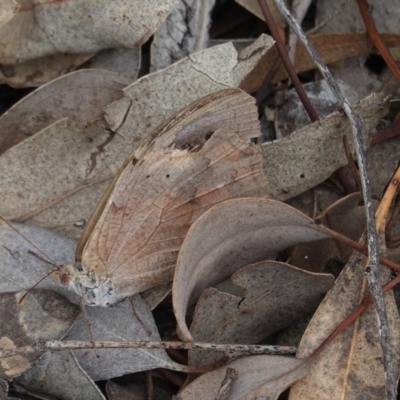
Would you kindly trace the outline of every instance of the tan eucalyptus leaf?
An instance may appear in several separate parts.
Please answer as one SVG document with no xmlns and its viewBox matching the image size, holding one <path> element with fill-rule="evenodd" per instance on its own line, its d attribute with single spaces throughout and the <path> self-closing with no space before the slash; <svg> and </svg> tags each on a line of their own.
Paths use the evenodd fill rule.
<svg viewBox="0 0 400 400">
<path fill-rule="evenodd" d="M 0 294 L 0 310 L 1 314 L 0 339 L 0 349 L 12 349 L 31 345 L 43 337 L 51 339 L 59 339 L 63 337 L 71 327 L 79 313 L 79 307 L 71 303 L 61 295 L 51 291 L 41 289 L 39 290 L 32 290 L 21 304 L 17 304 L 25 292 L 9 293 L 4 293 Z M 42 353 L 38 352 L 27 354 L 0 358 L 0 374 L 2 378 L 10 379 L 19 375 L 30 367 L 31 363 L 35 361 L 40 357 Z"/>
<path fill-rule="evenodd" d="M 131 79 L 112 72 L 101 70 L 80 70 L 63 76 L 39 88 L 21 100 L 0 117 L 0 154 L 26 138 L 31 136 L 62 118 L 67 118 L 71 121 L 83 125 L 102 118 L 104 106 L 122 97 L 122 89 L 130 83 Z"/>
<path fill-rule="evenodd" d="M 0 27 L 0 64 L 16 64 L 59 53 L 92 53 L 103 49 L 120 47 L 129 48 L 142 44 L 150 37 L 176 4 L 177 0 L 151 0 L 144 2 L 117 0 L 64 0 L 53 3 L 42 1 L 27 0 L 23 1 L 19 0 L 20 9 L 9 21 Z"/>
<path fill-rule="evenodd" d="M 246 266 L 234 273 L 230 279 L 231 283 L 243 291 L 242 297 L 213 288 L 206 289 L 200 297 L 196 305 L 190 330 L 195 341 L 215 343 L 258 343 L 271 334 L 290 325 L 296 321 L 315 311 L 328 290 L 332 287 L 334 280 L 333 276 L 328 274 L 316 274 L 301 270 L 285 263 L 274 261 L 264 261 L 259 263 Z M 190 351 L 190 364 L 195 365 L 211 363 L 221 357 L 214 352 Z"/>
<path fill-rule="evenodd" d="M 309 373 L 291 388 L 290 400 L 299 400 L 317 398 L 323 400 L 345 398 L 351 400 L 362 399 L 376 399 L 385 398 L 385 375 L 382 362 L 382 356 L 376 314 L 374 307 L 369 307 L 358 319 L 331 342 L 311 365 Z M 309 355 L 344 319 L 357 306 L 368 291 L 364 270 L 366 261 L 364 256 L 355 251 L 344 269 L 312 318 L 302 338 L 297 355 L 300 359 Z M 399 353 L 400 347 L 399 316 L 392 292 L 385 294 L 386 308 L 389 324 L 391 339 L 395 354 Z M 381 280 L 385 282 L 389 275 L 382 265 Z"/>
<path fill-rule="evenodd" d="M 241 267 L 270 258 L 277 252 L 298 243 L 316 240 L 329 237 L 322 227 L 314 223 L 310 218 L 287 205 L 270 199 L 244 198 L 224 202 L 212 208 L 194 223 L 186 236 L 179 255 L 173 283 L 173 303 L 175 316 L 183 338 L 187 341 L 194 340 L 186 325 L 185 316 L 187 309 L 192 306 L 205 289 L 225 280 Z"/>
<path fill-rule="evenodd" d="M 219 391 L 228 367 L 235 369 L 239 377 L 234 383 L 228 397 L 229 400 L 244 400 L 261 399 L 276 400 L 282 392 L 294 382 L 306 374 L 309 367 L 308 361 L 289 357 L 277 356 L 262 356 L 256 356 L 244 357 L 234 361 L 228 365 L 202 375 L 186 387 L 178 394 L 182 400 L 214 399 Z"/>
</svg>

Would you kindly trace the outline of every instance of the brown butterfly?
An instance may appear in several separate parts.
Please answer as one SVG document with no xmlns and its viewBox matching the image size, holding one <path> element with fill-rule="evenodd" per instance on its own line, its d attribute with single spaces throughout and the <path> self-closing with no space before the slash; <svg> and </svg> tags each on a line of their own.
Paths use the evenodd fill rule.
<svg viewBox="0 0 400 400">
<path fill-rule="evenodd" d="M 56 280 L 81 296 L 85 304 L 104 306 L 113 305 L 128 296 L 172 280 L 178 252 L 189 228 L 196 219 L 214 205 L 228 199 L 247 196 L 265 196 L 267 192 L 266 180 L 262 171 L 262 161 L 260 148 L 249 140 L 259 136 L 258 114 L 253 98 L 238 89 L 227 89 L 209 95 L 191 104 L 171 117 L 140 142 L 114 179 L 91 216 L 76 250 L 76 264 L 62 267 L 52 275 Z"/>
</svg>

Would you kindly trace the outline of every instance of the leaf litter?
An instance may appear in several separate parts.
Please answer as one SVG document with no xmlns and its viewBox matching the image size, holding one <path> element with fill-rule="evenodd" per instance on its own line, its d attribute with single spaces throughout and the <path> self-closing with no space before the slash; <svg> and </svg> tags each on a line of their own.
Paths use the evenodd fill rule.
<svg viewBox="0 0 400 400">
<path fill-rule="evenodd" d="M 359 302 L 367 291 L 362 273 L 365 261 L 362 255 L 354 253 L 331 291 L 332 275 L 319 273 L 332 258 L 346 259 L 350 251 L 335 243 L 321 222 L 357 240 L 364 227 L 362 206 L 356 193 L 327 208 L 316 222 L 277 200 L 289 199 L 324 182 L 336 169 L 347 164 L 342 138 L 350 132 L 350 125 L 340 111 L 335 111 L 324 119 L 296 130 L 287 138 L 261 145 L 264 173 L 270 199 L 227 200 L 196 219 L 180 250 L 174 281 L 173 300 L 181 337 L 217 343 L 263 343 L 276 340 L 272 334 L 313 312 L 326 292 L 327 296 L 312 319 L 301 342 L 297 358 L 278 356 L 246 356 L 200 376 L 177 394 L 177 398 L 278 398 L 281 392 L 305 375 L 292 390 L 291 398 L 338 398 L 344 393 L 347 398 L 356 398 L 359 392 L 367 398 L 383 398 L 385 382 L 380 357 L 373 309 L 368 310 L 312 363 L 306 357 Z M 118 71 L 123 75 L 91 69 L 72 73 L 47 84 L 19 103 L 0 119 L 3 132 L 17 132 L 0 158 L 3 174 L 0 180 L 1 215 L 47 228 L 51 231 L 20 225 L 19 229 L 59 264 L 71 263 L 76 242 L 53 233 L 59 232 L 77 240 L 82 234 L 82 228 L 113 177 L 135 145 L 168 117 L 202 97 L 228 87 L 257 88 L 267 72 L 259 70 L 275 57 L 270 37 L 262 36 L 249 48 L 238 53 L 229 43 L 194 54 L 188 41 L 187 57 L 164 69 L 134 81 L 137 73 L 128 74 L 113 59 L 124 50 L 106 50 L 98 65 Z M 13 382 L 14 388 L 72 399 L 83 395 L 82 386 L 88 388 L 84 398 L 104 398 L 92 382 L 156 368 L 178 368 L 163 349 L 99 350 L 84 351 L 45 353 L 33 367 L 29 368 L 39 353 L 22 355 L 21 369 L 7 376 L 24 374 Z M 174 333 L 175 323 L 168 323 L 171 330 L 165 333 L 140 296 L 111 308 L 90 307 L 77 320 L 64 340 L 88 341 L 93 340 L 160 340 Z M 1 231 L 1 292 L 8 296 L 34 285 L 51 268 L 29 252 L 38 252 L 5 226 Z M 29 63 L 40 71 L 52 56 L 56 62 L 64 57 L 61 36 L 54 55 L 45 47 L 20 55 L 25 62 L 0 69 L 17 82 L 42 82 L 60 75 L 62 66 L 42 77 L 20 73 Z M 344 33 L 341 37 L 330 34 L 314 36 L 328 62 L 366 53 L 368 47 L 358 34 Z M 368 145 L 378 123 L 388 113 L 389 101 L 385 94 L 371 94 L 367 89 L 361 96 L 370 95 L 356 106 L 365 123 L 364 135 Z M 370 150 L 376 165 L 370 167 L 376 193 L 379 197 L 397 162 L 389 142 Z M 23 308 L 36 292 L 50 301 L 61 294 L 74 303 L 79 303 L 79 298 L 47 277 L 22 303 Z M 45 318 L 39 313 L 38 322 L 31 319 L 20 327 L 32 333 L 29 341 L 16 346 L 32 344 L 45 334 L 37 326 Z M 191 349 L 188 362 L 195 364 L 214 361 L 224 355 Z M 18 21 L 17 3 L 10 1 L 0 14 L 3 27 Z M 70 50 L 86 61 L 101 48 L 106 28 L 95 45 Z M 166 43 L 162 28 L 157 38 L 159 48 L 174 49 L 165 59 L 183 58 L 171 43 Z M 390 326 L 398 325 L 397 309 L 391 294 L 386 294 Z M 209 33 L 206 29 L 208 15 L 203 14 L 197 22 L 199 40 L 203 42 Z M 165 8 L 150 30 L 142 35 L 140 41 L 152 34 L 168 13 Z M 5 333 L 8 348 L 19 337 L 16 329 Z M 397 40 L 390 30 L 385 38 L 392 46 Z M 313 241 L 306 249 L 305 241 L 322 240 L 329 244 L 326 248 Z M 280 125 L 291 124 L 286 115 L 279 113 Z M 93 338 L 89 334 L 85 320 L 91 321 Z M 57 377 L 62 375 L 67 385 L 57 385 Z M 71 5 L 61 1 L 55 12 Z M 334 42 L 342 53 L 327 49 Z M 378 173 L 382 160 L 386 162 L 384 173 Z M 57 338 L 64 336 L 64 332 L 48 334 Z M 158 298 L 162 299 L 169 290 L 164 288 Z M 221 139 L 232 132 L 222 129 Z M 397 350 L 399 338 L 394 334 L 394 342 Z M 168 307 L 168 298 L 158 307 Z M 177 33 L 170 23 L 171 37 Z M 258 204 L 251 212 L 242 210 Z M 47 385 L 34 386 L 39 379 Z M 22 308 L 14 312 L 21 319 Z M 119 45 L 134 48 L 133 39 L 132 43 Z M 346 83 L 357 92 L 352 81 Z M 296 244 L 295 251 L 285 250 Z M 303 65 L 298 70 L 311 68 Z"/>
</svg>

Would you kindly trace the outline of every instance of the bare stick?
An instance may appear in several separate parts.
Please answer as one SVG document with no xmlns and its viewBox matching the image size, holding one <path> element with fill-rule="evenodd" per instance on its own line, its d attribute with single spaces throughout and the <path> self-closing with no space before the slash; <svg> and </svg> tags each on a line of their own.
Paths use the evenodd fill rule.
<svg viewBox="0 0 400 400">
<path fill-rule="evenodd" d="M 396 371 L 395 367 L 393 350 L 391 344 L 385 304 L 379 277 L 379 257 L 377 233 L 374 218 L 374 211 L 370 186 L 367 171 L 365 152 L 365 147 L 362 138 L 362 120 L 358 114 L 351 106 L 347 100 L 342 94 L 336 82 L 333 78 L 328 69 L 321 61 L 316 51 L 310 43 L 301 28 L 291 15 L 286 6 L 282 0 L 275 0 L 275 5 L 306 48 L 311 58 L 312 58 L 338 100 L 341 104 L 351 123 L 352 130 L 358 164 L 360 169 L 360 174 L 365 205 L 368 237 L 368 264 L 365 269 L 365 274 L 369 284 L 374 300 L 378 323 L 386 377 L 386 394 L 388 399 L 393 400 L 397 399 Z"/>
<path fill-rule="evenodd" d="M 198 349 L 219 351 L 233 356 L 242 355 L 270 354 L 277 355 L 288 355 L 296 353 L 297 348 L 288 346 L 262 345 L 232 344 L 216 344 L 212 343 L 168 341 L 160 342 L 144 341 L 124 342 L 102 341 L 95 341 L 94 343 L 97 349 L 128 348 L 141 348 L 176 349 L 183 350 Z M 66 350 L 93 349 L 93 342 L 74 341 L 40 340 L 34 344 L 35 345 L 0 351 L 0 358 L 31 353 L 39 351 L 55 350 L 53 351 Z"/>
</svg>

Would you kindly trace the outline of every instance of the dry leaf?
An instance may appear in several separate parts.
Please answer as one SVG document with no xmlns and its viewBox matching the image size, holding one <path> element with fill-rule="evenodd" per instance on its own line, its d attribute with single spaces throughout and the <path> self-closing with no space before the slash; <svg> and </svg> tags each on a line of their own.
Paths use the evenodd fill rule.
<svg viewBox="0 0 400 400">
<path fill-rule="evenodd" d="M 320 214 L 316 218 L 319 222 L 335 231 L 344 235 L 355 241 L 359 240 L 366 227 L 365 222 L 365 209 L 363 199 L 361 193 L 354 193 L 340 199 L 331 205 Z M 324 267 L 326 267 L 329 260 L 334 259 L 340 260 L 344 263 L 351 255 L 352 249 L 334 239 L 324 239 L 317 243 L 309 244 L 303 244 L 296 246 L 291 255 L 290 262 L 294 265 L 305 270 L 316 272 L 322 272 Z M 373 204 L 378 206 L 378 201 L 374 199 Z M 331 272 L 325 270 L 323 272 Z"/>
<path fill-rule="evenodd" d="M 58 262 L 63 263 L 73 258 L 75 244 L 72 240 L 39 228 L 20 224 L 16 226 L 20 234 L 8 227 L 0 229 L 0 292 L 21 290 L 29 288 L 43 278 L 50 266 L 27 251 L 39 252 L 30 243 L 34 244 L 44 252 L 53 256 Z M 86 309 L 88 318 L 92 325 L 94 340 L 112 340 L 116 341 L 127 340 L 160 340 L 153 317 L 149 309 L 139 297 L 135 296 L 132 302 L 127 301 L 108 309 L 92 307 Z M 107 379 L 117 375 L 145 370 L 148 368 L 167 367 L 174 363 L 169 359 L 164 350 L 141 349 L 137 350 L 117 349 L 99 350 L 100 359 L 93 355 L 77 351 L 76 355 L 81 366 L 93 379 Z M 87 322 L 81 315 L 65 339 L 86 341 L 90 340 Z M 39 287 L 59 292 L 73 302 L 79 305 L 80 299 L 75 294 L 58 285 L 52 279 L 48 278 L 39 283 Z M 52 338 L 44 333 L 39 338 Z M 23 304 L 30 300 L 26 299 Z"/>
<path fill-rule="evenodd" d="M 172 280 L 177 254 L 188 229 L 197 218 L 214 205 L 230 198 L 248 196 L 263 196 L 267 194 L 267 185 L 261 169 L 260 148 L 250 142 L 251 138 L 259 135 L 259 126 L 254 99 L 238 89 L 227 89 L 207 96 L 192 104 L 169 119 L 140 143 L 116 176 L 92 215 L 77 247 L 75 266 L 69 265 L 54 273 L 52 277 L 81 296 L 88 305 L 112 305 L 128 296 Z"/>
<path fill-rule="evenodd" d="M 58 264 L 64 264 L 70 261 L 73 257 L 76 246 L 76 242 L 69 238 L 58 235 L 50 231 L 32 226 L 20 224 L 13 224 L 17 232 L 3 223 L 0 223 L 0 293 L 17 292 L 25 290 L 31 287 L 39 281 L 46 273 L 49 269 L 49 265 L 29 252 L 38 253 L 42 257 L 48 258 L 44 255 L 49 253 Z M 54 282 L 52 279 L 44 279 L 37 287 L 57 292 L 68 298 L 72 302 L 77 302 L 77 296 Z M 35 244 L 36 248 L 30 244 Z M 40 249 L 43 253 L 39 253 Z"/>
<path fill-rule="evenodd" d="M 132 49 L 123 49 L 119 48 L 115 49 L 107 49 L 99 52 L 85 64 L 85 68 L 106 70 L 123 75 L 131 80 L 129 83 L 137 79 L 141 65 L 141 47 L 138 46 Z"/>
<path fill-rule="evenodd" d="M 31 291 L 20 306 L 18 303 L 24 292 L 14 293 L 4 293 L 0 294 L 0 303 L 1 319 L 2 323 L 0 327 L 0 348 L 6 350 L 31 345 L 41 338 L 52 339 L 59 339 L 65 335 L 74 322 L 79 312 L 79 307 L 72 304 L 62 296 L 57 293 L 41 289 Z M 41 356 L 40 352 L 1 358 L 0 363 L 0 377 L 8 379 L 18 376 L 28 368 L 29 368 L 32 362 L 37 360 Z"/>
<path fill-rule="evenodd" d="M 330 33 L 314 35 L 307 37 L 316 49 L 324 64 L 331 64 L 351 58 L 370 54 L 377 51 L 364 32 L 360 33 L 355 32 L 353 33 Z M 247 92 L 252 93 L 258 90 L 270 70 L 278 55 L 275 45 L 271 50 L 260 62 L 249 75 L 242 84 L 241 88 Z M 297 73 L 315 69 L 315 64 L 308 54 L 306 50 L 301 44 L 297 44 L 296 49 L 296 54 L 294 66 Z M 385 44 L 389 47 L 398 47 L 400 44 L 400 35 L 387 33 L 380 34 Z M 273 79 L 273 84 L 288 78 L 285 68 L 281 66 Z M 367 94 L 371 94 L 370 89 Z"/>
<path fill-rule="evenodd" d="M 334 112 L 324 119 L 309 125 L 293 133 L 289 137 L 262 145 L 261 149 L 264 160 L 264 172 L 268 181 L 270 197 L 282 200 L 291 198 L 324 181 L 335 171 L 348 163 L 344 150 L 343 137 L 351 137 L 351 127 L 348 119 L 342 112 Z M 354 107 L 363 119 L 363 130 L 365 143 L 369 143 L 375 130 L 376 125 L 388 111 L 389 99 L 381 93 L 371 95 L 361 101 Z"/>
<path fill-rule="evenodd" d="M 41 87 L 25 97 L 0 117 L 0 154 L 30 136 L 65 117 L 74 122 L 83 125 L 102 118 L 104 107 L 122 97 L 122 89 L 130 83 L 130 79 L 108 71 L 98 70 L 81 70 L 63 76 Z"/>
<path fill-rule="evenodd" d="M 0 214 L 8 218 L 33 217 L 30 222 L 40 226 L 48 227 L 76 238 L 81 236 L 83 230 L 73 224 L 87 220 L 107 186 L 106 179 L 112 178 L 132 151 L 135 143 L 149 133 L 168 117 L 194 100 L 220 89 L 239 84 L 268 49 L 272 41 L 268 37 L 264 36 L 256 42 L 257 46 L 238 54 L 230 43 L 209 49 L 185 59 L 167 69 L 140 79 L 125 90 L 125 98 L 107 109 L 108 119 L 112 116 L 118 127 L 126 118 L 127 123 L 114 135 L 95 124 L 85 127 L 75 126 L 73 122 L 61 121 L 48 127 L 10 150 L 7 154 L 0 157 L 0 169 L 2 173 L 0 181 Z M 209 69 L 198 70 L 201 58 L 205 58 L 210 62 Z M 188 90 L 183 97 L 181 92 Z M 219 78 L 215 71 L 219 71 Z"/>
<path fill-rule="evenodd" d="M 211 288 L 206 289 L 200 297 L 196 305 L 190 330 L 195 341 L 214 343 L 258 343 L 273 333 L 290 325 L 300 319 L 315 311 L 327 291 L 332 287 L 334 280 L 333 276 L 328 274 L 315 274 L 300 270 L 288 264 L 275 261 L 265 261 L 255 264 L 246 266 L 233 274 L 230 280 L 235 287 L 241 289 L 244 293 L 240 296 Z M 190 365 L 208 364 L 222 357 L 214 352 L 190 351 Z"/>
<path fill-rule="evenodd" d="M 28 370 L 19 377 L 13 381 L 13 386 L 18 389 L 20 386 L 32 393 L 40 393 L 53 396 L 58 399 L 69 400 L 83 399 L 88 400 L 106 400 L 101 391 L 82 369 L 71 351 L 61 351 L 59 352 L 47 352 L 41 355 L 40 359 Z"/>
<path fill-rule="evenodd" d="M 309 367 L 307 360 L 303 360 L 280 356 L 267 356 L 262 355 L 242 358 L 216 370 L 204 374 L 186 387 L 179 395 L 182 400 L 214 399 L 220 389 L 228 367 L 237 370 L 238 378 L 233 385 L 228 398 L 230 400 L 241 400 L 262 399 L 275 400 L 288 387 L 294 382 L 306 374 Z"/>
<path fill-rule="evenodd" d="M 2 2 L 0 5 L 0 27 L 12 18 L 18 11 L 20 7 L 16 1 L 14 0 L 2 0 Z"/>
<path fill-rule="evenodd" d="M 95 340 L 124 341 L 154 341 L 158 342 L 161 340 L 154 320 L 150 310 L 141 298 L 137 295 L 111 308 L 87 307 L 87 314 Z M 97 349 L 98 357 L 94 351 L 76 350 L 74 353 L 81 367 L 94 381 L 110 379 L 114 377 L 156 368 L 169 368 L 175 364 L 168 356 L 164 349 L 132 349 L 123 348 L 119 349 Z M 86 319 L 81 315 L 64 340 L 75 340 L 88 342 L 90 338 Z"/>
<path fill-rule="evenodd" d="M 382 357 L 375 307 L 370 307 L 349 327 L 331 342 L 311 365 L 310 373 L 291 388 L 290 399 L 298 400 L 314 398 L 323 400 L 343 398 L 350 399 L 376 399 L 385 398 L 385 375 L 383 370 Z M 327 295 L 314 315 L 302 338 L 297 355 L 300 358 L 308 356 L 359 303 L 368 292 L 364 273 L 365 257 L 355 251 L 331 290 Z M 390 334 L 395 353 L 398 354 L 400 347 L 399 316 L 392 292 L 385 294 L 387 315 L 389 322 Z M 387 271 L 382 270 L 382 279 L 388 276 Z"/>
<path fill-rule="evenodd" d="M 0 69 L 0 84 L 7 84 L 12 87 L 16 88 L 35 87 L 46 83 L 61 76 L 67 72 L 73 71 L 91 58 L 94 54 L 58 54 L 40 58 L 20 64 L 10 65 L 2 65 Z"/>
<path fill-rule="evenodd" d="M 173 298 L 174 312 L 183 338 L 187 341 L 194 340 L 186 325 L 185 318 L 186 311 L 198 298 L 203 290 L 225 280 L 234 272 L 243 266 L 270 258 L 277 252 L 298 243 L 316 240 L 329 237 L 327 233 L 309 218 L 291 207 L 277 201 L 266 199 L 244 198 L 224 202 L 212 208 L 194 223 L 186 236 L 179 255 L 173 283 Z"/>
<path fill-rule="evenodd" d="M 343 2 L 339 3 L 325 0 L 320 0 L 316 9 L 316 25 L 322 24 L 320 31 L 325 32 L 350 32 L 365 31 L 365 25 L 362 20 L 359 8 L 356 2 Z M 331 66 L 330 70 L 335 79 L 340 79 L 349 85 L 362 97 L 374 91 L 380 91 L 386 84 L 386 80 L 384 76 L 366 67 L 365 64 L 369 55 L 368 53 L 361 57 L 354 59 L 345 61 Z M 387 32 L 394 34 L 400 34 L 399 19 L 399 8 L 397 2 L 384 2 L 377 0 L 368 0 L 368 6 L 376 28 L 379 34 Z"/>
<path fill-rule="evenodd" d="M 144 2 L 134 2 L 122 0 L 79 0 L 59 1 L 55 3 L 27 0 L 22 3 L 18 13 L 6 23 L 0 27 L 0 64 L 16 64 L 58 53 L 92 53 L 103 49 L 120 47 L 131 48 L 142 44 L 150 37 L 176 4 L 177 0 L 152 0 Z"/>
</svg>

